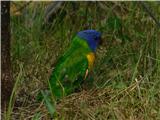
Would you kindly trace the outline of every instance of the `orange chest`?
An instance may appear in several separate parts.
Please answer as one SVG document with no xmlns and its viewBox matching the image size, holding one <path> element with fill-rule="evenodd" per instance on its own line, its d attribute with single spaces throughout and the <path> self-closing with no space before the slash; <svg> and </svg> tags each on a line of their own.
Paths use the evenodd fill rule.
<svg viewBox="0 0 160 120">
<path fill-rule="evenodd" d="M 87 54 L 88 64 L 88 68 L 91 69 L 92 69 L 94 64 L 95 58 L 95 54 L 93 52 L 89 52 L 91 53 Z"/>
</svg>

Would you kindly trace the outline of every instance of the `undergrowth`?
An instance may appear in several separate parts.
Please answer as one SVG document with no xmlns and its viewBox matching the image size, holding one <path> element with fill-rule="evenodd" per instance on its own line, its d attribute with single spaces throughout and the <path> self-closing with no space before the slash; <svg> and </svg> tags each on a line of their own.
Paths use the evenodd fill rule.
<svg viewBox="0 0 160 120">
<path fill-rule="evenodd" d="M 89 75 L 94 79 L 94 87 L 90 89 L 85 86 L 86 89 L 78 93 L 74 93 L 61 100 L 57 105 L 55 119 L 93 119 L 100 120 L 112 119 L 124 120 L 128 119 L 133 120 L 151 120 L 160 119 L 160 53 L 160 29 L 142 7 L 139 2 L 64 2 L 59 12 L 55 15 L 51 25 L 44 26 L 44 15 L 45 7 L 51 2 L 31 2 L 24 10 L 17 14 L 11 13 L 11 47 L 13 74 L 16 81 L 18 79 L 11 105 L 9 109 L 10 115 L 5 118 L 25 120 L 32 119 L 32 120 L 43 119 L 51 119 L 43 103 L 38 103 L 35 98 L 40 90 L 48 87 L 47 81 L 55 64 L 57 59 L 60 57 L 69 45 L 72 38 L 78 31 L 86 29 L 94 29 L 102 32 L 102 44 L 97 50 L 96 55 L 96 59 L 93 72 Z M 157 19 L 160 19 L 160 8 L 157 2 L 148 2 Z M 15 5 L 19 6 L 23 4 L 23 2 L 13 2 L 11 8 Z"/>
</svg>

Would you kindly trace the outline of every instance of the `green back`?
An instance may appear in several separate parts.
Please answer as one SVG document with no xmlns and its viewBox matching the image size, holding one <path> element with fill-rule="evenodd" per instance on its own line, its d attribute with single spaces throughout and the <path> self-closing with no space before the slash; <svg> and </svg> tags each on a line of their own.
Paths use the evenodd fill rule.
<svg viewBox="0 0 160 120">
<path fill-rule="evenodd" d="M 86 71 L 88 67 L 88 61 L 86 55 L 91 52 L 91 50 L 88 45 L 86 41 L 76 36 L 72 41 L 72 42 L 69 48 L 64 54 L 65 55 L 61 56 L 53 71 L 49 82 L 52 92 L 56 99 L 60 98 L 71 93 L 77 88 L 78 88 L 83 80 Z"/>
</svg>

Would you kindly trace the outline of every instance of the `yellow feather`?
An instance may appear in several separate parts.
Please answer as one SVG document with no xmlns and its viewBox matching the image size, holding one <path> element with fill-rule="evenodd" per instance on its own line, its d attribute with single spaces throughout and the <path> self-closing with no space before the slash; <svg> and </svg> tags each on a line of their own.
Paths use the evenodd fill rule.
<svg viewBox="0 0 160 120">
<path fill-rule="evenodd" d="M 89 70 L 93 68 L 93 66 L 95 59 L 95 54 L 92 52 L 91 51 L 88 55 L 87 53 L 88 65 Z"/>
</svg>

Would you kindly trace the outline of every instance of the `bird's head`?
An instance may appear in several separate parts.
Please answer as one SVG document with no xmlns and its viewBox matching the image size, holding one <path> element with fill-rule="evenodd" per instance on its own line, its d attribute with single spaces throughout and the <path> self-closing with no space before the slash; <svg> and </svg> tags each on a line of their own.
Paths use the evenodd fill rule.
<svg viewBox="0 0 160 120">
<path fill-rule="evenodd" d="M 96 52 L 95 51 L 97 47 L 100 42 L 101 38 L 101 33 L 95 30 L 86 30 L 78 32 L 78 34 L 77 35 L 81 38 L 87 41 L 87 42 L 89 46 L 92 50 L 92 51 Z"/>
</svg>

